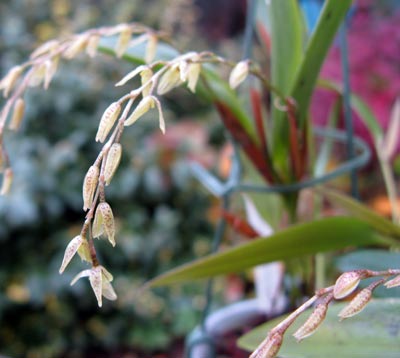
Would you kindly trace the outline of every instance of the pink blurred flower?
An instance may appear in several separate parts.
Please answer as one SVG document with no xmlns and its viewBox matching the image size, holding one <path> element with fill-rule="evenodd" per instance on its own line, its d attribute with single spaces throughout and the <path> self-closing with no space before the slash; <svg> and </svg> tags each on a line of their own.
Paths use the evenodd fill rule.
<svg viewBox="0 0 400 358">
<path fill-rule="evenodd" d="M 348 40 L 351 90 L 362 98 L 370 107 L 384 129 L 386 129 L 390 116 L 391 109 L 396 99 L 400 94 L 400 10 L 396 11 L 389 16 L 372 10 L 372 2 L 366 1 L 360 3 L 351 20 L 348 32 Z M 324 90 L 318 90 L 314 96 L 311 110 L 315 124 L 325 124 L 328 116 L 328 110 L 334 102 L 335 95 Z M 336 43 L 331 50 L 321 72 L 321 77 L 342 83 L 340 48 Z M 372 144 L 372 139 L 367 129 L 360 119 L 354 116 L 354 125 L 355 133 Z"/>
</svg>

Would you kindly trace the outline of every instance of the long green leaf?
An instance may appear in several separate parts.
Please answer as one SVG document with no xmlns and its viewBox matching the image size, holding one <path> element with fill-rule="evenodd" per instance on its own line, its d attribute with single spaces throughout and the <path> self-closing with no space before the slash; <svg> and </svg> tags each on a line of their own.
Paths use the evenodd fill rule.
<svg viewBox="0 0 400 358">
<path fill-rule="evenodd" d="M 307 313 L 285 333 L 286 338 L 280 351 L 279 356 L 287 358 L 335 358 L 339 357 L 352 358 L 375 358 L 379 357 L 392 358 L 399 358 L 400 324 L 400 299 L 381 299 L 371 301 L 361 314 L 339 323 L 337 315 L 347 303 L 332 304 L 328 311 L 327 316 L 314 335 L 299 343 L 291 336 L 294 332 L 307 318 Z M 265 337 L 267 332 L 282 320 L 282 316 L 254 329 L 239 339 L 238 346 L 252 352 Z"/>
<path fill-rule="evenodd" d="M 400 227 L 396 225 L 389 220 L 379 215 L 364 205 L 348 196 L 333 190 L 324 188 L 322 189 L 317 189 L 317 192 L 328 199 L 331 203 L 335 204 L 344 209 L 352 215 L 362 220 L 375 229 L 375 230 L 383 235 L 389 236 L 395 238 L 400 239 Z"/>
<path fill-rule="evenodd" d="M 295 99 L 297 106 L 298 119 L 300 128 L 304 128 L 308 115 L 308 110 L 310 102 L 322 64 L 332 43 L 336 33 L 346 14 L 353 0 L 326 0 L 315 29 L 308 43 L 303 59 L 297 68 L 292 80 L 289 95 Z M 277 114 L 274 118 L 274 129 L 273 133 L 274 141 L 273 151 L 275 160 L 281 171 L 287 161 L 288 149 L 288 122 L 285 118 L 285 113 L 273 112 Z M 286 26 L 286 20 L 283 20 L 283 26 Z M 281 3 L 286 3 L 286 1 L 278 1 Z"/>
<path fill-rule="evenodd" d="M 271 34 L 272 47 L 271 54 L 271 77 L 273 85 L 278 88 L 283 94 L 288 95 L 296 72 L 302 58 L 303 52 L 303 36 L 305 29 L 302 23 L 302 19 L 300 9 L 297 0 L 272 0 L 270 4 Z"/>
<path fill-rule="evenodd" d="M 327 251 L 340 249 L 351 246 L 376 245 L 387 245 L 387 240 L 377 236 L 372 228 L 362 221 L 353 218 L 341 217 L 334 217 L 295 226 L 279 232 L 267 238 L 262 238 L 219 253 L 214 254 L 177 268 L 158 277 L 149 282 L 149 286 L 157 286 L 203 278 L 244 270 L 259 264 L 280 260 L 284 260 Z"/>
<path fill-rule="evenodd" d="M 283 95 L 288 96 L 293 83 L 294 78 L 303 56 L 303 35 L 306 29 L 303 25 L 299 6 L 297 0 L 272 0 L 269 5 L 271 40 L 271 75 L 272 83 Z M 288 149 L 287 145 L 288 141 L 288 123 L 285 119 L 283 113 L 274 106 L 272 106 L 273 130 L 273 134 L 270 139 L 274 149 L 274 161 L 285 178 L 286 164 Z M 278 153 L 277 149 L 282 149 Z"/>
<path fill-rule="evenodd" d="M 310 100 L 322 65 L 339 27 L 346 15 L 348 10 L 352 3 L 352 0 L 326 0 L 314 32 L 310 40 L 305 53 L 304 58 L 296 74 L 290 94 L 296 100 L 299 117 L 300 126 L 303 126 L 306 121 Z"/>
</svg>

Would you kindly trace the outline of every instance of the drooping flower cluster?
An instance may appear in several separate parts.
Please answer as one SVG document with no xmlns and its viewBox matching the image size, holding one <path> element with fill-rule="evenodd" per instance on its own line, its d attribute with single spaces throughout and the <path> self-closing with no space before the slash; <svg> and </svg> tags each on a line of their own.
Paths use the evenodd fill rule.
<svg viewBox="0 0 400 358">
<path fill-rule="evenodd" d="M 31 54 L 29 61 L 12 68 L 0 82 L 0 88 L 7 100 L 0 113 L 0 173 L 4 172 L 1 194 L 6 194 L 10 189 L 13 175 L 6 149 L 2 140 L 7 121 L 9 130 L 18 130 L 24 115 L 25 106 L 24 93 L 28 88 L 43 85 L 44 89 L 48 88 L 62 59 L 71 60 L 81 53 L 85 53 L 91 57 L 95 57 L 101 45 L 102 38 L 116 36 L 114 54 L 121 58 L 130 48 L 142 43 L 146 44 L 144 64 L 135 68 L 123 77 L 115 86 L 122 86 L 134 78 L 140 76 L 140 86 L 110 104 L 105 110 L 100 120 L 95 140 L 102 143 L 102 148 L 93 164 L 89 168 L 83 180 L 83 209 L 86 213 L 86 218 L 79 235 L 73 238 L 67 246 L 60 269 L 60 274 L 64 271 L 74 256 L 78 254 L 82 260 L 90 264 L 91 268 L 83 271 L 72 281 L 73 285 L 80 277 L 88 277 L 99 305 L 102 306 L 102 296 L 113 301 L 117 297 L 111 285 L 113 278 L 98 260 L 93 239 L 105 236 L 112 246 L 116 246 L 114 215 L 111 207 L 105 197 L 105 186 L 109 185 L 118 168 L 122 155 L 121 136 L 125 128 L 132 125 L 153 108 L 157 109 L 160 130 L 165 134 L 165 124 L 160 97 L 178 86 L 186 85 L 191 92 L 195 92 L 203 68 L 202 64 L 208 62 L 229 64 L 233 68 L 229 81 L 231 88 L 235 88 L 243 82 L 250 72 L 250 62 L 246 61 L 233 64 L 209 52 L 192 52 L 180 55 L 169 61 L 154 61 L 158 42 L 164 35 L 141 25 L 133 23 L 89 30 L 66 39 L 48 41 Z"/>
</svg>

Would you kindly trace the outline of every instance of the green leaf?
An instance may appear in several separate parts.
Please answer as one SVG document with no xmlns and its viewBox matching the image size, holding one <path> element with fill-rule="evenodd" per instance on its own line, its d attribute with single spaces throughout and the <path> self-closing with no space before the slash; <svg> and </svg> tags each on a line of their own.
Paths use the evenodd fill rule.
<svg viewBox="0 0 400 358">
<path fill-rule="evenodd" d="M 340 323 L 337 316 L 340 311 L 347 303 L 332 304 L 328 311 L 327 316 L 314 335 L 299 343 L 291 336 L 308 317 L 307 312 L 287 331 L 285 339 L 278 356 L 289 358 L 335 358 L 340 357 L 353 358 L 376 357 L 395 358 L 399 357 L 400 323 L 400 299 L 380 299 L 371 301 L 364 310 L 358 315 Z M 265 337 L 267 332 L 281 321 L 284 317 L 280 317 L 256 328 L 239 339 L 238 346 L 252 352 Z"/>
<path fill-rule="evenodd" d="M 272 83 L 283 95 L 288 96 L 293 83 L 294 78 L 303 56 L 303 34 L 305 34 L 305 29 L 303 25 L 300 9 L 297 0 L 272 0 L 269 7 L 269 11 L 271 38 L 271 75 Z M 274 147 L 274 158 L 277 163 L 279 168 L 284 169 L 287 158 L 288 146 L 288 124 L 284 113 L 276 108 L 276 106 L 272 106 L 273 130 L 273 134 L 270 139 Z"/>
<path fill-rule="evenodd" d="M 400 252 L 392 252 L 387 250 L 371 249 L 364 249 L 342 255 L 335 259 L 335 265 L 338 270 L 342 272 L 368 268 L 368 269 L 378 271 L 383 271 L 391 268 L 396 269 L 400 267 Z M 380 286 L 374 292 L 374 297 L 391 297 L 400 298 L 400 287 L 388 289 L 386 287 Z M 371 279 L 363 280 L 360 284 L 360 288 L 366 287 L 367 285 L 371 283 Z"/>
<path fill-rule="evenodd" d="M 400 240 L 400 227 L 396 225 L 390 221 L 379 215 L 364 205 L 348 196 L 333 190 L 324 188 L 322 189 L 315 189 L 318 193 L 328 199 L 331 203 L 335 204 L 344 209 L 354 216 L 365 222 L 377 231 L 383 235 L 392 237 Z"/>
<path fill-rule="evenodd" d="M 367 127 L 369 131 L 372 135 L 376 144 L 380 138 L 383 137 L 383 132 L 378 120 L 366 103 L 359 97 L 355 95 L 351 95 L 350 99 L 350 103 L 355 112 L 359 115 L 361 119 Z"/>
<path fill-rule="evenodd" d="M 294 226 L 279 232 L 267 238 L 261 238 L 245 244 L 206 257 L 177 268 L 157 277 L 148 283 L 149 286 L 159 286 L 235 272 L 241 271 L 259 264 L 280 260 L 284 260 L 327 251 L 340 249 L 351 246 L 376 245 L 388 245 L 387 240 L 379 237 L 374 232 L 367 224 L 357 219 L 344 217 L 333 217 Z"/>
<path fill-rule="evenodd" d="M 271 38 L 271 74 L 272 84 L 280 90 L 284 95 L 288 95 L 296 72 L 302 58 L 303 50 L 303 36 L 305 29 L 302 22 L 302 18 L 299 6 L 297 0 L 272 0 L 270 4 Z"/>
<path fill-rule="evenodd" d="M 322 64 L 332 43 L 336 33 L 346 14 L 353 0 L 326 0 L 318 22 L 310 40 L 309 41 L 302 61 L 297 67 L 292 79 L 289 95 L 294 98 L 297 104 L 297 108 L 299 127 L 304 129 L 308 114 L 308 110 L 310 102 Z M 281 171 L 287 160 L 288 150 L 288 122 L 285 118 L 285 113 L 280 113 L 275 111 L 273 136 L 274 140 L 273 154 Z M 283 27 L 288 26 L 288 19 L 281 19 Z M 279 1 L 279 3 L 286 3 L 286 1 Z M 281 41 L 289 41 L 285 39 Z"/>
</svg>

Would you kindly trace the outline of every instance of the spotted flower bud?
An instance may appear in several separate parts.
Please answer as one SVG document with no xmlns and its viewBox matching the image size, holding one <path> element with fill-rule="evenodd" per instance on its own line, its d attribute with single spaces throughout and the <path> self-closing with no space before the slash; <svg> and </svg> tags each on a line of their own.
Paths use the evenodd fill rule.
<svg viewBox="0 0 400 358">
<path fill-rule="evenodd" d="M 19 66 L 14 66 L 0 82 L 0 89 L 4 91 L 3 92 L 4 97 L 8 97 L 8 96 L 10 92 L 13 88 L 18 79 L 22 73 L 23 71 L 23 67 Z"/>
<path fill-rule="evenodd" d="M 11 120 L 9 124 L 9 129 L 12 130 L 17 131 L 20 127 L 24 114 L 25 108 L 25 103 L 23 99 L 22 98 L 18 98 L 15 103 L 13 113 Z"/>
<path fill-rule="evenodd" d="M 230 73 L 229 82 L 230 87 L 233 89 L 237 88 L 246 78 L 248 76 L 249 70 L 249 62 L 248 60 L 244 60 L 236 64 L 236 65 Z"/>
<path fill-rule="evenodd" d="M 158 41 L 157 37 L 153 35 L 150 35 L 148 40 L 145 52 L 145 62 L 148 63 L 152 62 L 156 54 L 157 47 Z"/>
<path fill-rule="evenodd" d="M 341 320 L 351 317 L 357 314 L 363 310 L 371 299 L 372 295 L 374 289 L 384 282 L 384 279 L 382 279 L 372 283 L 368 286 L 360 291 L 352 300 L 348 305 L 344 307 L 338 315 Z"/>
<path fill-rule="evenodd" d="M 126 126 L 132 125 L 134 123 L 141 117 L 146 113 L 150 110 L 149 109 L 153 108 L 155 104 L 154 99 L 152 96 L 147 96 L 142 99 L 137 106 L 130 116 L 127 118 L 124 124 Z"/>
<path fill-rule="evenodd" d="M 86 261 L 91 263 L 92 262 L 89 249 L 88 243 L 85 237 L 78 235 L 72 239 L 66 248 L 61 266 L 58 273 L 62 274 L 69 263 L 75 255 L 77 252 L 82 260 Z"/>
<path fill-rule="evenodd" d="M 110 131 L 114 125 L 121 111 L 121 106 L 119 102 L 113 102 L 105 111 L 103 114 L 99 124 L 98 130 L 96 136 L 96 141 L 103 143 L 107 137 Z"/>
<path fill-rule="evenodd" d="M 283 341 L 283 336 L 279 333 L 274 333 L 276 334 L 268 335 L 267 337 L 259 346 L 250 356 L 249 358 L 272 358 L 276 357 L 277 353 L 278 353 Z"/>
<path fill-rule="evenodd" d="M 114 143 L 110 148 L 107 155 L 105 167 L 104 172 L 104 176 L 106 184 L 107 185 L 109 185 L 119 165 L 121 158 L 122 150 L 122 146 L 118 143 Z"/>
<path fill-rule="evenodd" d="M 341 299 L 351 294 L 357 287 L 361 280 L 365 277 L 364 273 L 360 270 L 354 271 L 346 272 L 339 276 L 335 284 L 333 292 L 335 299 Z"/>
<path fill-rule="evenodd" d="M 98 45 L 100 41 L 100 36 L 98 35 L 91 35 L 88 40 L 86 47 L 86 53 L 92 58 L 96 56 L 97 55 Z"/>
<path fill-rule="evenodd" d="M 119 58 L 123 56 L 123 55 L 126 51 L 129 45 L 130 39 L 131 41 L 132 31 L 129 26 L 125 25 L 121 30 L 117 42 L 115 49 L 116 56 Z"/>
<path fill-rule="evenodd" d="M 110 243 L 115 247 L 115 229 L 114 218 L 112 210 L 109 204 L 105 202 L 101 202 L 97 207 L 93 224 L 92 229 L 92 234 L 95 238 L 99 237 L 105 233 Z"/>
<path fill-rule="evenodd" d="M 89 277 L 90 284 L 95 294 L 99 307 L 103 306 L 102 305 L 102 296 L 110 300 L 116 300 L 117 296 L 111 284 L 113 277 L 104 267 L 99 265 L 91 268 L 91 269 L 84 270 L 74 277 L 71 283 L 73 285 L 81 278 L 85 277 Z"/>
<path fill-rule="evenodd" d="M 179 64 L 175 64 L 166 71 L 161 78 L 158 84 L 157 91 L 158 95 L 162 95 L 166 93 L 183 83 L 180 73 Z"/>
<path fill-rule="evenodd" d="M 94 198 L 95 191 L 97 187 L 99 175 L 99 170 L 98 166 L 97 166 L 92 165 L 89 169 L 84 179 L 83 188 L 83 199 L 84 203 L 83 208 L 84 211 L 88 210 L 91 206 Z"/>
<path fill-rule="evenodd" d="M 0 145 L 0 173 L 1 173 L 3 169 L 3 165 L 4 165 L 6 161 L 6 157 L 7 155 L 3 146 Z"/>
<path fill-rule="evenodd" d="M 293 335 L 296 339 L 299 342 L 304 339 L 308 337 L 314 333 L 322 322 L 325 319 L 329 304 L 333 297 L 331 294 L 329 297 L 319 304 L 316 307 L 305 323 L 296 331 Z"/>
<path fill-rule="evenodd" d="M 13 179 L 13 172 L 11 168 L 7 168 L 4 173 L 3 175 L 3 179 L 2 184 L 0 191 L 0 195 L 4 195 L 8 194 L 11 188 L 12 183 Z"/>
<path fill-rule="evenodd" d="M 392 288 L 400 286 L 400 275 L 397 276 L 390 280 L 385 283 L 384 286 L 387 288 Z"/>
</svg>

